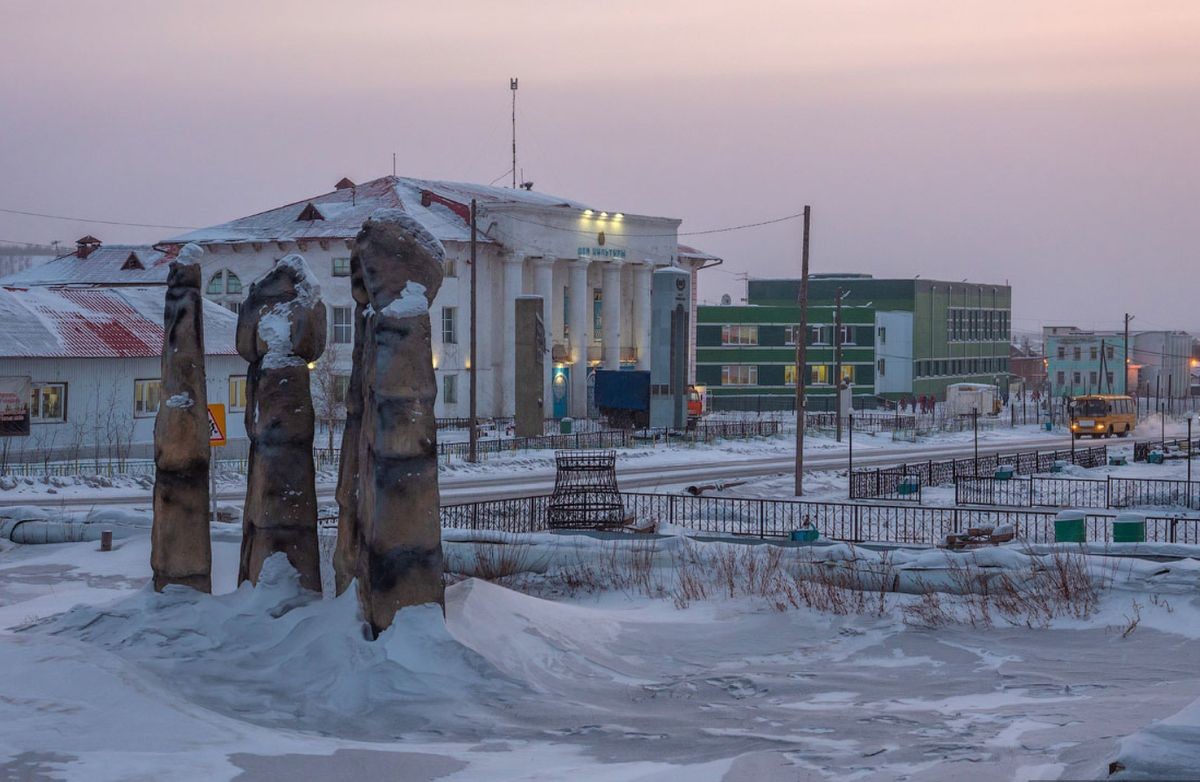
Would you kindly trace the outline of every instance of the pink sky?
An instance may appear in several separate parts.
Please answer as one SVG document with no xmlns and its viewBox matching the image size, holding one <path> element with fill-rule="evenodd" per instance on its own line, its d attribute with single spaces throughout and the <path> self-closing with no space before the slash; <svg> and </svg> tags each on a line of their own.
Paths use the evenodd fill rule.
<svg viewBox="0 0 1200 782">
<path fill-rule="evenodd" d="M 360 181 L 390 172 L 393 151 L 401 174 L 482 182 L 500 179 L 509 166 L 508 76 L 519 76 L 519 165 L 538 188 L 610 209 L 682 217 L 685 231 L 751 222 L 814 207 L 813 269 L 1012 282 L 1016 327 L 1026 329 L 1051 321 L 1116 327 L 1127 310 L 1145 327 L 1199 328 L 1195 210 L 1200 203 L 1200 3 L 1192 1 L 852 2 L 533 2 L 230 2 L 5 0 L 0 6 L 1 207 L 122 221 L 200 226 L 325 191 L 343 175 Z M 743 294 L 739 273 L 778 277 L 798 270 L 799 223 L 686 240 L 727 259 L 701 283 L 702 298 Z M 0 215 L 0 240 L 68 241 L 90 232 L 109 242 L 151 240 L 172 232 Z"/>
</svg>

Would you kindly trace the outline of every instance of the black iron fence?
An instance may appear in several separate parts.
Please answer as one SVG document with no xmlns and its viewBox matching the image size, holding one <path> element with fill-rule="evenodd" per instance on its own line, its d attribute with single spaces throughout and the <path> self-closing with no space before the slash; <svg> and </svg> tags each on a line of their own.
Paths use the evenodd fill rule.
<svg viewBox="0 0 1200 782">
<path fill-rule="evenodd" d="M 1108 509 L 1174 507 L 1200 510 L 1200 483 L 1176 480 L 1108 477 L 1104 479 L 1085 479 L 1058 477 L 1040 477 L 1003 479 L 967 476 L 955 480 L 955 503 L 1011 507 L 1104 508 Z"/>
<path fill-rule="evenodd" d="M 1053 542 L 1056 512 L 1050 510 L 991 508 L 939 508 L 900 504 L 896 505 L 716 497 L 636 493 L 621 494 L 627 515 L 638 523 L 668 524 L 704 534 L 754 537 L 763 539 L 788 537 L 795 530 L 811 524 L 827 539 L 851 542 L 879 541 L 931 545 L 942 543 L 947 535 L 978 527 L 1012 526 L 1020 539 L 1036 543 Z M 488 501 L 442 506 L 442 527 L 516 533 L 545 531 L 548 496 Z M 1166 514 L 1146 516 L 1146 541 L 1200 544 L 1200 518 Z M 1114 514 L 1090 513 L 1086 517 L 1087 540 L 1097 542 L 1111 541 Z"/>
<path fill-rule="evenodd" d="M 872 486 L 890 490 L 893 484 L 878 474 L 916 476 L 923 486 L 953 485 L 959 478 L 986 476 L 993 476 L 1002 464 L 1011 466 L 1015 474 L 1031 474 L 1051 471 L 1057 461 L 1087 468 L 1103 466 L 1107 460 L 1107 446 L 1100 445 L 1084 448 L 992 454 L 973 458 L 933 461 L 913 462 L 886 468 L 856 469 L 851 478 L 851 499 L 878 499 L 886 497 L 872 493 Z"/>
<path fill-rule="evenodd" d="M 922 475 L 907 471 L 904 467 L 879 469 L 867 471 L 856 471 L 850 478 L 849 499 L 865 498 L 921 503 Z"/>
<path fill-rule="evenodd" d="M 1190 443 L 1186 437 L 1178 438 L 1164 438 L 1156 440 L 1145 440 L 1135 442 L 1133 448 L 1134 461 L 1146 461 L 1150 453 L 1155 450 L 1165 453 L 1172 449 L 1183 451 L 1188 455 L 1200 452 L 1200 438 L 1194 438 Z"/>
</svg>

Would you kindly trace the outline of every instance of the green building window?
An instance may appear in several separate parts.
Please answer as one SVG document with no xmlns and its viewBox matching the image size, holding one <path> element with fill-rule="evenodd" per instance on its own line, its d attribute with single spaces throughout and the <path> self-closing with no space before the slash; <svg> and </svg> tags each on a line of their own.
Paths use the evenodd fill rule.
<svg viewBox="0 0 1200 782">
<path fill-rule="evenodd" d="M 726 365 L 722 367 L 721 385 L 757 385 L 758 381 L 758 367 L 755 365 Z"/>
<path fill-rule="evenodd" d="M 758 345 L 758 326 L 730 325 L 722 326 L 722 345 Z"/>
</svg>

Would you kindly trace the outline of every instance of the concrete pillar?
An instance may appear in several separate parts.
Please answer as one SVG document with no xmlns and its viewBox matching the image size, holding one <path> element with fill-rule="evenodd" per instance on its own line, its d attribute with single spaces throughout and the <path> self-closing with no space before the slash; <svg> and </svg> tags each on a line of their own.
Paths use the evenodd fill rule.
<svg viewBox="0 0 1200 782">
<path fill-rule="evenodd" d="M 651 285 L 653 266 L 647 262 L 633 265 L 633 321 L 635 330 L 633 343 L 637 353 L 637 369 L 649 371 L 651 364 Z"/>
<path fill-rule="evenodd" d="M 535 292 L 542 300 L 546 355 L 543 361 L 543 408 L 547 416 L 552 415 L 552 380 L 553 362 L 549 353 L 553 344 L 555 330 L 552 325 L 554 292 L 553 275 L 554 258 L 550 257 L 535 258 Z"/>
<path fill-rule="evenodd" d="M 588 352 L 592 339 L 593 320 L 591 311 L 592 295 L 588 275 L 588 261 L 581 259 L 570 265 L 568 326 L 569 330 L 569 353 L 572 364 L 570 378 L 570 410 L 572 417 L 585 418 L 587 414 L 587 390 Z"/>
<path fill-rule="evenodd" d="M 603 276 L 602 321 L 602 362 L 605 369 L 615 370 L 620 369 L 621 323 L 621 270 L 623 262 L 609 259 L 602 264 Z"/>
<path fill-rule="evenodd" d="M 515 333 L 516 329 L 515 308 L 516 299 L 522 294 L 524 254 L 519 251 L 504 257 L 503 286 L 503 321 L 500 337 L 503 341 L 501 415 L 507 417 L 515 415 L 516 405 L 515 372 L 516 366 L 516 358 Z"/>
</svg>

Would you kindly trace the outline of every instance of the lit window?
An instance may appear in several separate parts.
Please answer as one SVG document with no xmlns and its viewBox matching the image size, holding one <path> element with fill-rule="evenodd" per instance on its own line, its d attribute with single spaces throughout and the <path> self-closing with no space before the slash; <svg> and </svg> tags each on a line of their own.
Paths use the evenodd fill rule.
<svg viewBox="0 0 1200 782">
<path fill-rule="evenodd" d="M 757 326 L 729 325 L 722 327 L 722 345 L 758 345 L 758 330 Z"/>
<path fill-rule="evenodd" d="M 790 386 L 795 386 L 797 377 L 796 366 L 793 364 L 784 365 L 784 384 Z"/>
<path fill-rule="evenodd" d="M 810 383 L 813 385 L 827 385 L 830 383 L 831 371 L 830 365 L 820 364 L 816 365 L 810 365 Z"/>
<path fill-rule="evenodd" d="M 442 307 L 442 344 L 457 344 L 456 313 L 456 307 Z"/>
<path fill-rule="evenodd" d="M 144 380 L 135 380 L 135 396 L 134 413 L 136 417 L 146 417 L 156 415 L 159 409 L 161 392 L 161 379 L 146 379 Z"/>
<path fill-rule="evenodd" d="M 757 371 L 758 367 L 755 365 L 728 365 L 722 367 L 722 385 L 757 385 Z"/>
<path fill-rule="evenodd" d="M 350 276 L 350 257 L 333 257 L 332 262 L 331 276 L 336 277 L 345 277 Z"/>
<path fill-rule="evenodd" d="M 229 376 L 229 408 L 231 411 L 242 410 L 246 409 L 247 401 L 246 397 L 247 391 L 247 376 Z"/>
<path fill-rule="evenodd" d="M 331 334 L 332 342 L 336 344 L 351 344 L 353 335 L 352 314 L 350 307 L 344 307 L 334 306 L 332 309 L 332 330 Z"/>
<path fill-rule="evenodd" d="M 34 385 L 32 389 L 30 412 L 31 421 L 45 423 L 62 422 L 66 420 L 66 384 L 60 383 L 45 383 Z"/>
<path fill-rule="evenodd" d="M 841 370 L 841 378 L 843 382 L 853 384 L 855 376 L 855 365 L 842 365 Z"/>
</svg>

